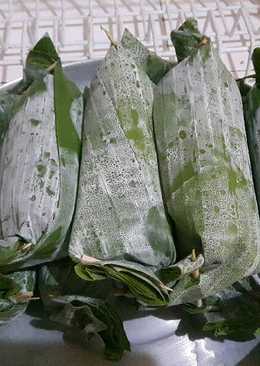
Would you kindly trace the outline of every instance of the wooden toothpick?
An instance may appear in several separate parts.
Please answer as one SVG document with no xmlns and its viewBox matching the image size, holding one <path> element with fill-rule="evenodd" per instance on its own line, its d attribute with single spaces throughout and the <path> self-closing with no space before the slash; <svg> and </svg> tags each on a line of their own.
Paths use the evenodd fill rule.
<svg viewBox="0 0 260 366">
<path fill-rule="evenodd" d="M 113 40 L 111 33 L 101 25 L 101 30 L 104 31 L 112 46 L 114 46 L 116 48 L 118 47 L 117 43 Z"/>
<path fill-rule="evenodd" d="M 33 292 L 26 292 L 24 293 L 20 293 L 16 294 L 15 298 L 16 298 L 17 301 L 21 301 L 22 302 L 27 301 L 31 301 L 38 300 L 41 298 L 39 297 L 33 296 Z"/>
<path fill-rule="evenodd" d="M 199 269 L 195 270 L 195 271 L 191 273 L 191 276 L 195 279 L 199 279 L 200 275 Z M 195 262 L 197 257 L 196 254 L 196 253 L 195 249 L 192 249 L 192 252 L 191 257 L 193 262 Z"/>
</svg>

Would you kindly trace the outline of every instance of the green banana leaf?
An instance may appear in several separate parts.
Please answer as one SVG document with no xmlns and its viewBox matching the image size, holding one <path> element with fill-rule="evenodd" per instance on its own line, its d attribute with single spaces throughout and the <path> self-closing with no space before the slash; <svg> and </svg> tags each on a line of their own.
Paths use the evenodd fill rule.
<svg viewBox="0 0 260 366">
<path fill-rule="evenodd" d="M 191 314 L 191 320 L 196 329 L 200 330 L 206 336 L 213 336 L 220 340 L 229 339 L 239 341 L 247 341 L 255 338 L 258 334 L 260 326 L 260 285 L 259 276 L 254 275 L 240 281 L 228 288 L 213 296 L 211 296 L 205 299 L 201 307 L 196 307 L 188 304 L 186 307 L 187 312 Z"/>
<path fill-rule="evenodd" d="M 79 157 L 81 146 L 81 131 L 83 107 L 82 95 L 78 89 L 71 81 L 67 80 L 62 70 L 60 61 L 51 39 L 46 34 L 28 54 L 24 74 L 24 78 L 17 86 L 7 93 L 6 99 L 1 98 L 0 121 L 3 132 L 1 136 L 0 171 L 1 171 L 0 188 L 0 268 L 2 272 L 30 266 L 49 261 L 66 254 L 67 245 L 65 240 L 71 223 L 75 204 L 79 165 Z"/>
<path fill-rule="evenodd" d="M 260 145 L 259 129 L 260 123 L 260 117 L 259 113 L 260 109 L 260 48 L 256 48 L 253 53 L 252 58 L 256 74 L 255 84 L 251 88 L 246 84 L 241 82 L 240 90 L 243 98 L 243 102 L 246 128 L 251 162 L 255 188 L 258 204 L 258 209 L 260 206 L 260 169 L 259 165 L 260 159 L 260 153 L 259 149 Z"/>
<path fill-rule="evenodd" d="M 192 255 L 190 255 L 170 266 L 159 270 L 158 275 L 161 280 L 165 284 L 169 287 L 173 286 L 180 280 L 187 277 L 188 275 L 192 275 L 196 274 L 196 272 L 202 268 L 204 264 L 204 259 L 203 255 L 199 254 L 196 258 L 192 258 Z"/>
<path fill-rule="evenodd" d="M 251 85 L 248 84 L 245 78 L 241 78 L 243 79 L 237 79 L 237 84 L 239 88 L 243 104 L 243 107 L 246 100 L 248 92 L 252 89 Z"/>
<path fill-rule="evenodd" d="M 83 132 L 83 143 L 78 195 L 69 248 L 70 255 L 74 261 L 79 263 L 76 268 L 78 274 L 87 280 L 97 280 L 104 277 L 110 277 L 127 285 L 130 291 L 140 302 L 156 306 L 166 305 L 168 298 L 168 290 L 154 273 L 158 269 L 175 263 L 175 249 L 169 225 L 166 218 L 161 192 L 156 152 L 153 137 L 152 115 L 153 93 L 153 83 L 136 59 L 136 52 L 133 57 L 126 46 L 116 45 L 112 45 L 97 71 L 97 75 L 87 94 L 85 118 Z"/>
<path fill-rule="evenodd" d="M 170 304 L 177 304 L 185 302 L 192 302 L 220 291 L 254 272 L 260 260 L 260 226 L 249 157 L 240 93 L 235 81 L 225 67 L 208 38 L 201 36 L 201 42 L 190 48 L 191 54 L 181 61 L 161 79 L 155 91 L 154 108 L 154 126 L 162 184 L 167 208 L 174 223 L 176 251 L 181 259 L 186 256 L 195 248 L 197 253 L 203 254 L 205 262 L 200 278 L 193 282 L 187 276 L 176 284 L 170 294 Z M 194 35 L 190 31 L 190 19 L 175 34 L 176 38 L 185 33 L 184 39 Z M 197 38 L 198 30 L 195 30 L 195 41 Z"/>
<path fill-rule="evenodd" d="M 121 44 L 128 53 L 130 58 L 134 60 L 137 65 L 142 68 L 152 81 L 157 84 L 160 80 L 171 68 L 175 66 L 175 62 L 163 59 L 150 50 L 146 47 L 135 37 L 133 35 L 128 29 L 125 29 L 121 40 Z"/>
<path fill-rule="evenodd" d="M 107 359 L 118 360 L 122 357 L 124 351 L 130 351 L 130 346 L 121 321 L 114 307 L 108 300 L 113 288 L 110 281 L 106 280 L 95 284 L 84 281 L 77 277 L 74 271 L 74 266 L 71 261 L 66 260 L 58 262 L 54 262 L 41 268 L 39 274 L 39 287 L 42 300 L 50 315 L 50 319 L 66 326 L 75 328 L 85 338 L 97 334 L 101 337 L 105 344 L 105 355 Z"/>
<path fill-rule="evenodd" d="M 79 277 L 87 281 L 98 281 L 107 278 L 111 278 L 127 286 L 131 294 L 143 305 L 149 305 L 150 307 L 166 305 L 168 300 L 168 291 L 170 290 L 155 274 L 155 270 L 153 271 L 150 267 L 129 261 L 120 261 L 116 260 L 110 261 L 96 261 L 95 264 L 86 262 L 85 263 L 85 256 L 75 267 L 75 271 Z"/>
<path fill-rule="evenodd" d="M 23 313 L 26 309 L 29 302 L 33 295 L 34 286 L 35 282 L 35 273 L 32 271 L 20 271 L 22 272 L 17 272 L 7 275 L 0 274 L 0 326 L 8 321 L 12 320 Z"/>
<path fill-rule="evenodd" d="M 197 20 L 194 18 L 188 18 L 178 29 L 171 32 L 171 39 L 175 49 L 178 62 L 180 62 L 194 53 L 196 53 L 196 50 L 202 41 L 205 36 L 202 35 L 199 30 Z"/>
</svg>

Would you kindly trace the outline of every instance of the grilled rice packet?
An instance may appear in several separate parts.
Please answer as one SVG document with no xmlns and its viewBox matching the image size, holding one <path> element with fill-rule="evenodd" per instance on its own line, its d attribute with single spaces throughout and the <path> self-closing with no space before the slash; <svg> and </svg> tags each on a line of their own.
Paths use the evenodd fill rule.
<svg viewBox="0 0 260 366">
<path fill-rule="evenodd" d="M 153 136 L 152 109 L 154 81 L 158 81 L 172 65 L 151 54 L 126 30 L 123 35 L 121 42 L 117 44 L 113 42 L 105 58 L 98 67 L 96 76 L 87 92 L 83 133 L 83 142 L 78 195 L 69 248 L 71 258 L 77 263 L 76 272 L 82 278 L 88 281 L 95 281 L 109 277 L 125 284 L 140 303 L 152 306 L 164 306 L 168 301 L 168 289 L 154 272 L 162 268 L 167 267 L 175 262 L 175 249 L 169 224 L 166 217 L 161 191 L 156 152 Z"/>
</svg>

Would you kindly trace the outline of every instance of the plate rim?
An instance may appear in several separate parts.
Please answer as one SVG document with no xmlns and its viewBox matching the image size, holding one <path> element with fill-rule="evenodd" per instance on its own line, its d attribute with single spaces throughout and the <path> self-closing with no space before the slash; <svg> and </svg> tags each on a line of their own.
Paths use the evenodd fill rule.
<svg viewBox="0 0 260 366">
<path fill-rule="evenodd" d="M 102 60 L 102 58 L 98 58 L 96 59 L 91 59 L 83 61 L 77 61 L 63 65 L 62 66 L 63 70 L 65 70 L 67 71 L 71 69 L 77 68 L 78 66 L 90 64 L 97 62 L 97 63 Z M 17 83 L 21 81 L 23 79 L 22 77 L 8 82 L 5 84 L 0 86 L 0 92 L 9 90 L 10 89 L 16 85 L 17 85 Z"/>
</svg>

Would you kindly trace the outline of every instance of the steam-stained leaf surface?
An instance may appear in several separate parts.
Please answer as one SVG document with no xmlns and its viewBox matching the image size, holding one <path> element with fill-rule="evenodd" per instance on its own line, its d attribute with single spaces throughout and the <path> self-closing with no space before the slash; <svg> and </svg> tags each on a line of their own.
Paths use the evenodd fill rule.
<svg viewBox="0 0 260 366">
<path fill-rule="evenodd" d="M 35 273 L 32 271 L 22 271 L 6 275 L 0 274 L 0 325 L 15 318 L 20 315 L 26 310 L 28 303 L 33 295 L 34 286 L 35 282 Z"/>
<path fill-rule="evenodd" d="M 111 293 L 112 289 L 111 282 L 108 280 L 93 284 L 82 280 L 74 273 L 74 264 L 70 261 L 66 260 L 59 263 L 53 263 L 43 267 L 40 271 L 39 280 L 40 291 L 44 304 L 47 308 L 50 314 L 50 319 L 54 321 L 70 327 L 76 328 L 82 335 L 82 337 L 89 337 L 94 334 L 99 334 L 106 346 L 105 355 L 108 359 L 119 360 L 125 350 L 130 350 L 130 346 L 121 321 L 114 307 L 106 300 Z"/>
<path fill-rule="evenodd" d="M 18 97 L 19 96 L 6 92 L 8 91 L 4 91 L 0 93 L 0 143 L 2 143 L 2 140 L 4 136 L 6 130 L 8 126 L 8 121 L 9 121 L 11 117 L 13 112 L 13 108 Z"/>
<path fill-rule="evenodd" d="M 163 59 L 155 54 L 155 53 L 151 51 L 146 47 L 135 37 L 134 37 L 132 33 L 125 29 L 122 37 L 121 44 L 124 49 L 128 52 L 130 58 L 134 60 L 138 66 L 142 68 L 153 82 L 157 84 L 160 80 L 171 68 L 175 66 L 174 62 Z"/>
<path fill-rule="evenodd" d="M 205 266 L 198 285 L 187 286 L 186 281 L 179 281 L 171 294 L 170 303 L 192 302 L 199 298 L 204 297 L 221 290 L 255 271 L 260 259 L 260 225 L 252 177 L 242 110 L 242 103 L 238 88 L 230 73 L 226 69 L 208 39 L 205 44 L 200 46 L 174 68 L 159 82 L 154 103 L 154 124 L 162 183 L 169 213 L 174 222 L 177 253 L 182 257 L 188 255 L 194 247 L 205 256 Z"/>
<path fill-rule="evenodd" d="M 64 76 L 57 53 L 49 37 L 45 35 L 29 54 L 27 58 L 23 81 L 9 93 L 8 105 L 15 98 L 12 114 L 4 99 L 1 104 L 5 113 L 0 113 L 1 127 L 5 126 L 1 139 L 0 169 L 1 173 L 0 186 L 0 210 L 1 214 L 0 232 L 1 236 L 0 245 L 0 261 L 1 271 L 13 270 L 21 267 L 34 265 L 46 261 L 50 261 L 59 256 L 65 255 L 64 243 L 73 215 L 77 186 L 83 105 L 81 95 L 77 87 Z"/>
<path fill-rule="evenodd" d="M 167 303 L 167 292 L 157 277 L 151 274 L 154 270 L 172 264 L 175 259 L 175 249 L 168 223 L 166 219 L 161 193 L 156 153 L 153 137 L 152 114 L 153 92 L 153 84 L 134 57 L 131 57 L 130 52 L 120 45 L 111 47 L 98 69 L 96 78 L 91 84 L 87 99 L 84 126 L 82 156 L 77 204 L 70 242 L 70 255 L 76 262 L 83 262 L 77 272 L 86 272 L 91 280 L 97 272 L 116 279 L 128 285 L 130 290 L 140 301 L 160 305 Z"/>
</svg>

